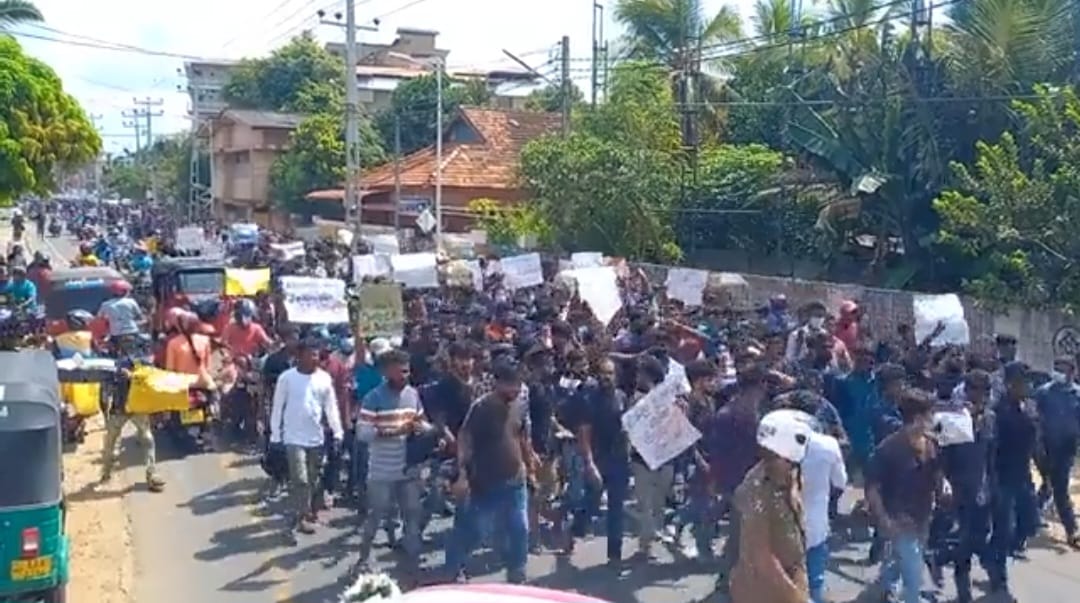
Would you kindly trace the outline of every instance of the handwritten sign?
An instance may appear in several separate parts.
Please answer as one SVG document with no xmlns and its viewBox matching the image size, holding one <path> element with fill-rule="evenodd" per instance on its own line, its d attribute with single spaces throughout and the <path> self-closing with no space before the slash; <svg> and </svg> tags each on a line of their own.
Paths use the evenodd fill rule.
<svg viewBox="0 0 1080 603">
<path fill-rule="evenodd" d="M 966 345 L 970 344 L 970 330 L 965 318 L 963 305 L 958 296 L 954 294 L 931 295 L 927 294 L 915 294 L 912 298 L 915 323 L 914 328 L 916 341 L 921 341 L 933 332 L 939 323 L 943 324 L 944 330 L 933 340 L 932 345 L 937 346 L 949 344 Z"/>
<path fill-rule="evenodd" d="M 394 281 L 402 284 L 407 288 L 435 288 L 439 287 L 436 253 L 413 253 L 390 256 L 390 261 Z"/>
<path fill-rule="evenodd" d="M 681 453 L 700 439 L 702 435 L 689 421 L 681 409 L 675 403 L 677 388 L 677 381 L 663 382 L 647 394 L 622 415 L 621 421 L 631 443 L 651 470 L 655 470 Z"/>
<path fill-rule="evenodd" d="M 698 306 L 702 305 L 704 291 L 709 279 L 709 273 L 703 270 L 680 268 L 672 268 L 668 270 L 666 281 L 666 288 L 668 297 L 680 301 L 687 306 Z"/>
<path fill-rule="evenodd" d="M 197 226 L 187 226 L 176 229 L 176 246 L 179 250 L 186 251 L 201 251 L 206 244 L 205 235 L 203 229 Z"/>
<path fill-rule="evenodd" d="M 405 321 L 401 287 L 395 283 L 385 284 L 365 284 L 360 287 L 358 295 L 359 309 L 358 315 L 359 325 L 365 337 L 399 337 L 403 335 Z"/>
<path fill-rule="evenodd" d="M 301 324 L 334 324 L 347 323 L 349 319 L 348 307 L 345 294 L 345 282 L 339 279 L 291 276 L 283 276 L 280 280 L 284 305 L 289 322 Z"/>
<path fill-rule="evenodd" d="M 504 284 L 511 290 L 537 286 L 544 282 L 540 255 L 536 253 L 530 253 L 503 258 L 499 263 L 502 271 Z"/>
</svg>

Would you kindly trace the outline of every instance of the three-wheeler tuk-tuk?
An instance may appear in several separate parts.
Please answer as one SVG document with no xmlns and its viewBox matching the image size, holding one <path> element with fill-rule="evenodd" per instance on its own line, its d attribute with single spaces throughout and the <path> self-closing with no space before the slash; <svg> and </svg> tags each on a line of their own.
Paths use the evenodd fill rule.
<svg viewBox="0 0 1080 603">
<path fill-rule="evenodd" d="M 111 297 L 110 285 L 118 281 L 126 281 L 125 277 L 118 271 L 110 267 L 79 267 L 75 268 L 58 268 L 51 273 L 42 296 L 44 302 L 47 331 L 49 335 L 55 336 L 67 331 L 66 316 L 70 311 L 78 309 L 84 310 L 96 316 L 102 304 Z M 90 326 L 96 341 L 101 342 L 108 333 L 108 324 L 103 318 L 96 318 Z"/>
<path fill-rule="evenodd" d="M 51 354 L 43 350 L 26 350 L 15 352 L 0 352 L 0 461 L 3 465 L 0 475 L 0 602 L 42 601 L 48 603 L 64 603 L 68 578 L 69 540 L 65 533 L 65 506 L 62 482 L 62 447 L 61 426 L 62 408 L 56 364 Z"/>
<path fill-rule="evenodd" d="M 162 330 L 164 318 L 170 308 L 177 307 L 191 307 L 207 301 L 216 301 L 220 303 L 218 314 L 208 321 L 221 331 L 230 321 L 230 314 L 228 300 L 225 295 L 225 257 L 216 256 L 198 256 L 189 258 L 161 258 L 154 266 L 152 272 L 152 286 L 155 303 L 155 311 L 153 315 L 153 327 L 155 332 Z"/>
</svg>

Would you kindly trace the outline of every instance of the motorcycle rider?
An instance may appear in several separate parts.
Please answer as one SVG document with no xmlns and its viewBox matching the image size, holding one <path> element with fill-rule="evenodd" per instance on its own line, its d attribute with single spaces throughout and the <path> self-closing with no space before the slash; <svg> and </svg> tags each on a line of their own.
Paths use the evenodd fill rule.
<svg viewBox="0 0 1080 603">
<path fill-rule="evenodd" d="M 11 221 L 13 233 L 16 239 L 20 239 L 25 227 L 25 220 L 21 208 L 15 208 L 12 213 Z"/>
<path fill-rule="evenodd" d="M 98 237 L 98 238 L 94 245 L 93 250 L 94 254 L 104 265 L 108 265 L 112 263 L 113 255 L 113 246 L 107 235 L 103 235 Z"/>
<path fill-rule="evenodd" d="M 71 263 L 75 267 L 93 267 L 102 266 L 101 262 L 94 252 L 93 246 L 88 242 L 83 241 L 79 246 L 79 256 Z"/>
<path fill-rule="evenodd" d="M 40 252 L 35 252 L 35 256 L 28 269 L 28 277 L 36 286 L 39 292 L 44 291 L 49 281 L 52 271 L 52 267 L 50 257 Z"/>
<path fill-rule="evenodd" d="M 33 217 L 38 238 L 43 240 L 45 238 L 46 216 L 44 209 L 39 209 L 34 215 Z"/>
<path fill-rule="evenodd" d="M 131 295 L 132 287 L 127 281 L 117 280 L 108 284 L 108 289 L 111 297 L 101 304 L 97 315 L 107 322 L 109 337 L 112 342 L 118 345 L 123 345 L 126 341 L 138 336 L 142 326 L 146 321 L 146 317 L 142 309 Z"/>
<path fill-rule="evenodd" d="M 269 351 L 273 344 L 272 340 L 261 325 L 254 320 L 257 312 L 254 302 L 249 299 L 241 299 L 236 304 L 233 310 L 233 320 L 224 330 L 223 337 L 224 343 L 234 357 L 256 357 L 261 356 Z"/>
<path fill-rule="evenodd" d="M 53 353 L 59 360 L 73 357 L 77 354 L 85 358 L 95 356 L 95 349 L 90 324 L 94 317 L 88 311 L 77 309 L 67 313 L 65 319 L 67 331 L 56 336 L 53 341 L 54 346 Z"/>
<path fill-rule="evenodd" d="M 25 266 L 16 265 L 11 268 L 11 278 L 3 288 L 2 293 L 7 299 L 8 304 L 16 308 L 29 308 L 37 303 L 37 288 L 32 281 L 27 279 L 27 271 Z"/>
</svg>

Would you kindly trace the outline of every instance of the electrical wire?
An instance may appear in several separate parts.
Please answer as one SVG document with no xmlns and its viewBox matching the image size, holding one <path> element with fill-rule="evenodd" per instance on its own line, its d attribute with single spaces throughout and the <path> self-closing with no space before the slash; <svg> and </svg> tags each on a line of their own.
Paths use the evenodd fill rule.
<svg viewBox="0 0 1080 603">
<path fill-rule="evenodd" d="M 293 0 L 281 0 L 278 4 L 265 15 L 261 20 L 268 20 L 281 11 Z M 252 32 L 251 31 L 242 29 L 240 32 L 229 39 L 219 48 L 223 50 L 232 44 L 242 39 Z"/>
<path fill-rule="evenodd" d="M 429 0 L 412 0 L 412 1 L 375 17 L 377 21 L 401 12 L 418 5 Z"/>
</svg>

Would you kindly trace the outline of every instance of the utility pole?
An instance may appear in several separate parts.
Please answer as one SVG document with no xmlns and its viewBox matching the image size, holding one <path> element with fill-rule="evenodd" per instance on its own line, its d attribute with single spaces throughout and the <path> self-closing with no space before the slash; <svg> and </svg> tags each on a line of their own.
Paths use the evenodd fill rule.
<svg viewBox="0 0 1080 603">
<path fill-rule="evenodd" d="M 121 124 L 126 128 L 134 129 L 136 156 L 141 152 L 142 144 L 142 115 L 138 108 L 129 112 L 127 111 L 122 112 L 122 116 L 127 119 Z"/>
<path fill-rule="evenodd" d="M 164 102 L 161 98 L 154 100 L 147 96 L 144 100 L 133 99 L 133 104 L 137 106 L 136 112 L 141 114 L 145 119 L 145 126 L 147 145 L 149 147 L 153 145 L 152 126 L 153 118 L 163 116 L 164 112 L 161 110 L 153 111 L 152 108 L 163 106 Z"/>
<path fill-rule="evenodd" d="M 400 176 L 402 154 L 401 145 L 401 130 L 400 115 L 395 113 L 394 137 L 394 229 L 396 234 L 400 229 L 401 182 Z"/>
<path fill-rule="evenodd" d="M 604 9 L 603 5 L 598 2 L 593 2 L 592 40 L 591 104 L 595 108 L 598 101 L 600 64 L 601 60 L 606 61 L 606 45 L 603 41 L 603 21 Z"/>
<path fill-rule="evenodd" d="M 355 230 L 353 240 L 353 250 L 358 249 L 362 239 L 362 214 L 361 195 L 358 189 L 361 172 L 359 152 L 359 98 L 356 71 L 358 62 L 357 41 L 357 30 L 378 31 L 374 26 L 357 26 L 355 16 L 356 0 L 346 0 L 345 15 L 345 23 L 340 22 L 340 13 L 336 13 L 337 21 L 328 21 L 323 18 L 325 14 L 321 9 L 318 13 L 321 23 L 338 27 L 344 27 L 346 35 L 345 77 L 346 93 L 345 115 L 346 119 L 346 173 L 345 194 L 346 216 L 350 210 L 354 213 Z"/>
<path fill-rule="evenodd" d="M 568 135 L 570 131 L 571 84 L 570 75 L 570 44 L 568 36 L 563 36 L 561 42 L 561 80 L 562 106 L 562 131 L 564 136 Z"/>
<path fill-rule="evenodd" d="M 92 178 L 94 194 L 99 200 L 101 197 L 101 153 L 98 153 L 94 158 L 92 166 Z M 98 130 L 100 121 L 105 117 L 100 114 L 87 115 L 95 130 Z"/>
<path fill-rule="evenodd" d="M 436 122 L 436 153 L 435 196 L 434 200 L 436 224 L 435 232 L 437 249 L 442 249 L 442 233 L 443 223 L 442 208 L 443 130 L 443 63 L 440 57 L 437 64 L 437 71 L 436 75 L 437 83 Z"/>
</svg>

